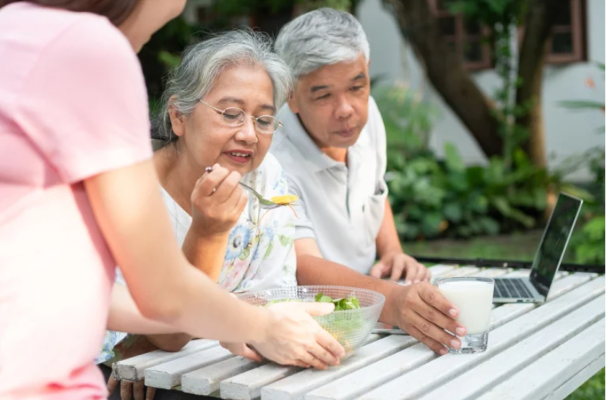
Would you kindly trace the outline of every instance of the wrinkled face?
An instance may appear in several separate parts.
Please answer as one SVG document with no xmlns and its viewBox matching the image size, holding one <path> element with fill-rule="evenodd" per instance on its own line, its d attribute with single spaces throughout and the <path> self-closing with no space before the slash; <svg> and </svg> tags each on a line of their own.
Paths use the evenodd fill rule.
<svg viewBox="0 0 606 400">
<path fill-rule="evenodd" d="M 297 82 L 294 94 L 290 100 L 289 105 L 292 111 L 298 114 L 307 131 L 319 147 L 327 147 L 346 148 L 354 145 L 368 119 L 368 102 L 370 91 L 370 80 L 368 76 L 368 63 L 363 54 L 354 61 L 339 63 L 322 67 L 300 78 Z"/>
<path fill-rule="evenodd" d="M 148 42 L 151 36 L 171 20 L 179 15 L 183 10 L 187 0 L 139 0 L 132 13 L 119 27 L 128 39 L 136 52 L 140 51 L 144 44 Z"/>
<path fill-rule="evenodd" d="M 270 146 L 273 135 L 260 133 L 256 130 L 254 120 L 247 116 L 241 126 L 229 126 L 221 113 L 202 103 L 198 103 L 191 115 L 180 115 L 173 109 L 170 114 L 173 131 L 179 138 L 177 145 L 181 157 L 186 157 L 187 164 L 196 169 L 202 176 L 206 167 L 218 163 L 232 171 L 236 171 L 243 175 L 256 169 L 264 158 Z M 260 67 L 236 66 L 224 71 L 218 76 L 210 93 L 202 101 L 221 110 L 231 107 L 237 107 L 250 116 L 259 117 L 265 115 L 275 115 L 275 108 L 273 100 L 273 84 L 267 72 Z"/>
</svg>

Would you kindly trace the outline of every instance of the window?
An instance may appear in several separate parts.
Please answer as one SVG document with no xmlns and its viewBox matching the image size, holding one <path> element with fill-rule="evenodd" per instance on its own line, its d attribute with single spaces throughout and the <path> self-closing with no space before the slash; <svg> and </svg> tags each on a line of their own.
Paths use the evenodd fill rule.
<svg viewBox="0 0 606 400">
<path fill-rule="evenodd" d="M 491 51 L 491 46 L 482 39 L 489 35 L 489 29 L 473 22 L 465 21 L 461 15 L 453 14 L 449 11 L 449 4 L 453 0 L 428 0 L 437 17 L 440 31 L 447 42 L 460 56 L 468 70 L 478 70 L 492 68 Z M 570 0 L 568 12 L 561 16 L 554 26 L 552 37 L 548 44 L 548 53 L 546 62 L 552 64 L 562 64 L 586 60 L 586 34 L 585 25 L 586 0 Z M 524 29 L 520 26 L 519 33 L 519 43 L 521 46 Z"/>
<path fill-rule="evenodd" d="M 570 6 L 567 13 L 561 16 L 553 28 L 553 33 L 548 48 L 547 63 L 567 63 L 585 60 L 586 54 L 585 5 L 585 1 L 581 0 L 570 0 Z"/>
<path fill-rule="evenodd" d="M 439 28 L 442 35 L 452 49 L 453 48 L 463 61 L 466 68 L 470 70 L 474 70 L 487 69 L 492 67 L 490 47 L 483 39 L 488 34 L 488 29 L 474 22 L 466 21 L 461 15 L 453 14 L 449 11 L 449 0 L 428 0 L 438 19 Z"/>
</svg>

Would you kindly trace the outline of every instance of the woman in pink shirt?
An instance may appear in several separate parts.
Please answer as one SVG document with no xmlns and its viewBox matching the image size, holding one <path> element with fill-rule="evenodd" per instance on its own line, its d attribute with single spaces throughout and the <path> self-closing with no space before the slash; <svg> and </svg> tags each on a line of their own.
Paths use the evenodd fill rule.
<svg viewBox="0 0 606 400">
<path fill-rule="evenodd" d="M 182 11 L 185 1 L 131 0 L 42 0 L 29 2 L 0 1 L 0 195 L 0 399 L 100 399 L 107 395 L 102 377 L 93 362 L 99 350 L 105 328 L 136 333 L 185 332 L 200 337 L 253 344 L 261 354 L 277 362 L 296 365 L 313 365 L 317 360 L 334 365 L 343 353 L 342 347 L 307 314 L 331 312 L 330 306 L 287 303 L 268 308 L 254 308 L 230 296 L 187 261 L 176 244 L 151 160 L 147 100 L 143 77 L 135 54 L 156 30 Z M 198 179 L 197 190 L 209 197 L 207 205 L 217 208 L 216 219 L 207 221 L 214 229 L 199 242 L 208 249 L 208 263 L 221 262 L 213 255 L 224 247 L 223 237 L 237 220 L 247 199 L 234 177 L 217 164 L 212 172 Z M 129 288 L 112 287 L 115 265 L 120 265 Z"/>
</svg>

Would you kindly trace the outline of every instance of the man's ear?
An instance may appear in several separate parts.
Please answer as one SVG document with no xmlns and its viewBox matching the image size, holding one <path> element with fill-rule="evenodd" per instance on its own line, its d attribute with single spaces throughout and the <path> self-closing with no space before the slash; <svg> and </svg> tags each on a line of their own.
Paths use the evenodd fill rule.
<svg viewBox="0 0 606 400">
<path fill-rule="evenodd" d="M 295 91 L 293 90 L 290 94 L 288 101 L 288 104 L 290 109 L 293 113 L 298 114 L 299 112 L 299 107 L 298 102 L 295 95 Z"/>
<path fill-rule="evenodd" d="M 184 124 L 184 117 L 176 108 L 173 104 L 177 96 L 172 96 L 169 100 L 169 104 L 168 111 L 173 132 L 176 136 L 181 137 L 184 133 L 185 129 Z"/>
</svg>

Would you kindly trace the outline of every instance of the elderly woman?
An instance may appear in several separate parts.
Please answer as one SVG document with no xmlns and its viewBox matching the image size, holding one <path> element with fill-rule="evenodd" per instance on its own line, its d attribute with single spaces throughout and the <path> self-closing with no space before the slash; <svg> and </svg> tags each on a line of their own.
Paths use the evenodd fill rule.
<svg viewBox="0 0 606 400">
<path fill-rule="evenodd" d="M 266 36 L 250 31 L 232 31 L 195 45 L 187 50 L 181 62 L 169 78 L 154 138 L 159 139 L 162 147 L 154 153 L 154 161 L 161 185 L 161 193 L 170 216 L 177 239 L 189 261 L 227 290 L 235 293 L 272 287 L 296 285 L 296 260 L 294 250 L 294 213 L 286 207 L 265 211 L 254 196 L 224 204 L 222 208 L 207 205 L 210 198 L 217 196 L 227 198 L 230 193 L 221 193 L 221 188 L 209 198 L 199 184 L 207 175 L 207 167 L 223 171 L 220 178 L 232 182 L 242 181 L 267 198 L 288 193 L 287 183 L 279 163 L 268 152 L 274 131 L 281 125 L 274 115 L 287 98 L 291 85 L 291 73 L 281 59 L 271 51 L 271 42 Z M 185 334 L 125 338 L 127 334 L 107 331 L 99 362 L 128 357 L 152 350 L 156 347 L 174 351 L 179 349 L 192 338 Z M 224 259 L 221 263 L 197 262 L 209 258 L 204 254 L 206 246 L 198 245 L 202 237 L 207 244 L 209 237 L 223 243 L 224 253 L 216 255 Z M 226 236 L 217 234 L 216 220 L 233 227 Z M 324 368 L 325 363 L 310 356 L 308 365 Z M 243 347 L 239 352 L 259 360 L 259 355 Z M 235 209 L 239 210 L 237 222 L 226 216 Z M 110 392 L 115 388 L 115 382 L 110 379 Z M 135 389 L 140 396 L 143 387 Z M 210 270 L 209 265 L 219 266 Z"/>
</svg>

